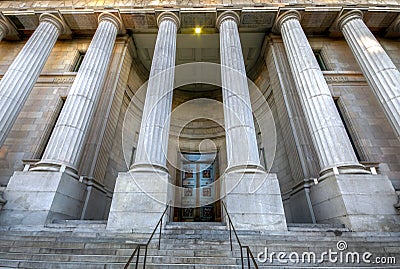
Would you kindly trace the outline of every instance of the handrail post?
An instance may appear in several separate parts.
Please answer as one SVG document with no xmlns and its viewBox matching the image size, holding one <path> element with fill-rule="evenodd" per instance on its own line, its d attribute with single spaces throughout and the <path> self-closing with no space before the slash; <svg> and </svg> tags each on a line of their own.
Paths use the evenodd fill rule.
<svg viewBox="0 0 400 269">
<path fill-rule="evenodd" d="M 249 247 L 247 246 L 246 248 L 247 254 L 248 268 L 250 269 L 251 268 L 250 265 L 250 258 L 249 251 Z"/>
<path fill-rule="evenodd" d="M 143 264 L 143 269 L 145 269 L 147 256 L 148 245 L 146 245 L 145 248 L 145 254 Z"/>
<path fill-rule="evenodd" d="M 138 251 L 136 261 L 135 269 L 138 269 L 139 260 L 140 252 L 140 245 L 138 245 Z"/>
<path fill-rule="evenodd" d="M 243 252 L 242 249 L 244 248 L 240 247 L 241 257 L 241 259 L 242 269 L 244 268 Z"/>
<path fill-rule="evenodd" d="M 251 258 L 255 268 L 258 269 L 258 266 L 253 254 L 250 249 L 250 247 L 246 245 L 242 245 L 239 239 L 238 235 L 231 219 L 227 210 L 225 203 L 221 200 L 222 207 L 224 210 L 226 214 L 227 219 L 229 226 L 229 235 L 230 239 L 231 251 L 233 251 L 232 234 L 232 229 L 234 233 L 240 249 L 240 250 L 242 269 L 244 269 L 244 261 L 243 248 L 246 248 L 247 264 L 247 265 L 249 269 L 251 268 L 251 265 L 250 256 Z"/>
<path fill-rule="evenodd" d="M 229 223 L 229 229 L 230 243 L 231 251 L 233 251 L 232 236 L 232 232 L 231 225 L 232 225 L 230 221 Z"/>
<path fill-rule="evenodd" d="M 167 211 L 169 207 L 170 202 L 166 207 L 164 211 L 159 220 L 146 244 L 138 244 L 131 256 L 127 262 L 124 267 L 124 269 L 127 269 L 129 266 L 136 253 L 137 252 L 136 264 L 135 269 L 139 268 L 138 267 L 140 255 L 140 250 L 141 246 L 145 247 L 145 254 L 143 262 L 143 268 L 145 268 L 147 256 L 148 247 L 153 237 L 157 230 L 159 225 L 160 225 L 159 239 L 158 244 L 158 250 L 160 250 L 161 239 L 162 229 L 162 222 L 163 218 Z"/>
<path fill-rule="evenodd" d="M 159 235 L 158 250 L 160 250 L 161 238 L 162 230 L 162 226 L 163 218 L 161 218 L 160 228 Z"/>
</svg>

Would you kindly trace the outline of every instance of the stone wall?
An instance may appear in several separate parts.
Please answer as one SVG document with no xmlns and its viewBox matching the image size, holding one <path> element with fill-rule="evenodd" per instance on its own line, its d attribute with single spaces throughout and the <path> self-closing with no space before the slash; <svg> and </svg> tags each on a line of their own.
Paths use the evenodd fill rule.
<svg viewBox="0 0 400 269">
<path fill-rule="evenodd" d="M 131 65 L 124 64 L 123 71 L 129 74 L 125 84 L 118 85 L 125 90 L 123 91 L 119 91 L 121 102 L 121 106 L 115 106 L 112 112 L 113 116 L 113 120 L 116 120 L 116 125 L 114 125 L 114 130 L 110 129 L 110 131 L 113 131 L 113 135 L 110 139 L 111 146 L 107 152 L 108 156 L 106 168 L 104 172 L 104 181 L 106 185 L 110 190 L 114 190 L 114 184 L 119 172 L 127 172 L 134 159 L 134 152 L 137 146 L 138 139 L 138 135 L 140 128 L 143 106 L 144 95 L 146 90 L 141 88 L 147 75 L 141 66 L 140 62 L 134 58 L 134 52 L 131 51 L 136 49 L 132 47 L 130 53 L 131 61 L 130 59 Z"/>
<path fill-rule="evenodd" d="M 268 98 L 268 103 L 272 109 L 277 130 L 277 149 L 272 167 L 273 171 L 277 173 L 282 193 L 288 222 L 304 222 L 311 221 L 311 217 L 306 200 L 306 194 L 301 184 L 304 179 L 318 176 L 319 167 L 304 119 L 301 106 L 298 106 L 298 98 L 287 63 L 287 57 L 280 37 L 272 36 L 265 52 L 264 57 L 267 69 L 260 67 L 254 80 Z M 328 70 L 323 72 L 332 93 L 333 98 L 337 99 L 338 106 L 362 163 L 379 163 L 378 173 L 387 175 L 396 189 L 399 189 L 399 182 L 400 144 L 377 99 L 368 85 L 346 42 L 339 38 L 332 38 L 310 37 L 309 40 L 313 50 L 320 52 Z M 381 43 L 397 66 L 399 66 L 400 52 L 400 43 L 381 38 Z M 291 111 L 287 111 L 286 105 L 288 101 L 291 106 Z"/>
<path fill-rule="evenodd" d="M 37 147 L 46 143 L 46 137 L 44 134 L 48 133 L 52 126 L 54 119 L 59 109 L 57 106 L 61 98 L 65 98 L 74 79 L 76 73 L 70 72 L 75 63 L 78 51 L 87 48 L 91 39 L 83 39 L 81 40 L 61 41 L 57 42 L 38 80 L 3 146 L 0 148 L 0 185 L 7 185 L 9 179 L 12 175 L 14 171 L 21 171 L 23 167 L 22 160 L 34 159 L 38 158 L 41 150 Z M 24 45 L 25 41 L 17 42 L 8 42 L 4 41 L 0 43 L 0 76 L 2 77 L 18 53 Z"/>
<path fill-rule="evenodd" d="M 325 77 L 331 90 L 333 96 L 338 99 L 340 110 L 343 115 L 356 149 L 360 156 L 360 161 L 367 162 L 375 162 L 379 163 L 379 172 L 388 176 L 397 190 L 400 188 L 400 142 L 397 138 L 377 99 L 363 76 L 357 63 L 345 41 L 341 40 L 325 38 L 310 38 L 310 43 L 314 50 L 321 50 L 323 58 L 329 70 L 324 72 Z M 400 43 L 386 39 L 379 39 L 382 45 L 398 68 L 400 68 Z"/>
</svg>

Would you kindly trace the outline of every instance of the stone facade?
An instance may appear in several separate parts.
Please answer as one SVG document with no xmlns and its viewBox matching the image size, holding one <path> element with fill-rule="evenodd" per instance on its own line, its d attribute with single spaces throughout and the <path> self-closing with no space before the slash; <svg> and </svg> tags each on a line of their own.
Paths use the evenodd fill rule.
<svg viewBox="0 0 400 269">
<path fill-rule="evenodd" d="M 44 225 L 62 219 L 108 220 L 108 230 L 137 231 L 151 230 L 167 204 L 178 205 L 182 189 L 176 188 L 183 179 L 182 153 L 215 153 L 215 175 L 220 179 L 214 186 L 218 193 L 215 210 L 220 210 L 219 201 L 224 201 L 238 229 L 286 231 L 288 223 L 343 224 L 356 231 L 398 231 L 400 217 L 395 207 L 400 189 L 400 84 L 400 31 L 400 5 L 395 1 L 378 2 L 362 1 L 362 7 L 323 1 L 250 3 L 246 1 L 175 2 L 149 3 L 144 10 L 140 1 L 37 1 L 0 1 L 0 100 L 2 115 L 0 119 L 0 184 L 4 199 L 0 197 L 0 224 L 4 226 L 23 225 Z M 176 220 L 172 212 L 165 221 Z"/>
</svg>

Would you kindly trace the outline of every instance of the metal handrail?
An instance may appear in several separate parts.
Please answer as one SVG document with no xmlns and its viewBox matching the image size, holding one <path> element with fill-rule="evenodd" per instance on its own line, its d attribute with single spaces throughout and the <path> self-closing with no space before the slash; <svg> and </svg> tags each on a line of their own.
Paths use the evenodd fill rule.
<svg viewBox="0 0 400 269">
<path fill-rule="evenodd" d="M 258 266 L 255 259 L 253 254 L 250 249 L 250 247 L 246 245 L 242 245 L 238 236 L 235 228 L 229 214 L 225 204 L 222 200 L 221 202 L 224 210 L 228 219 L 230 241 L 231 251 L 233 251 L 232 234 L 232 229 L 233 231 L 237 241 L 240 248 L 241 258 L 242 269 L 246 268 L 244 266 L 243 249 L 246 249 L 247 263 L 247 268 L 251 268 L 251 262 L 249 261 L 252 261 L 255 268 L 258 269 Z"/>
<path fill-rule="evenodd" d="M 128 269 L 129 266 L 134 257 L 136 256 L 135 269 L 137 269 L 139 264 L 140 251 L 141 247 L 145 247 L 145 253 L 143 263 L 143 269 L 145 269 L 146 263 L 147 253 L 148 247 L 158 227 L 160 227 L 159 231 L 158 246 L 158 250 L 160 250 L 162 226 L 162 222 L 163 218 L 167 211 L 169 207 L 169 203 L 165 209 L 159 220 L 146 244 L 138 244 L 136 248 L 134 250 L 132 254 L 127 262 L 124 267 L 124 269 Z"/>
</svg>

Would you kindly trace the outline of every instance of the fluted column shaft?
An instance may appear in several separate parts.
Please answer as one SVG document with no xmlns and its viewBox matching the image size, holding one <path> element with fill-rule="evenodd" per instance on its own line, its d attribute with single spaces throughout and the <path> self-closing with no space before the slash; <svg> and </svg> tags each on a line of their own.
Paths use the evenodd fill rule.
<svg viewBox="0 0 400 269">
<path fill-rule="evenodd" d="M 6 138 L 18 116 L 25 102 L 36 82 L 49 56 L 51 51 L 55 44 L 60 33 L 63 29 L 62 22 L 54 16 L 49 14 L 43 14 L 40 18 L 40 24 L 29 39 L 18 55 L 8 69 L 0 82 L 0 146 L 2 146 Z"/>
<path fill-rule="evenodd" d="M 87 51 L 83 61 L 69 92 L 64 106 L 61 112 L 42 158 L 37 167 L 31 170 L 57 170 L 61 165 L 75 172 L 82 152 L 83 145 L 87 136 L 88 132 L 107 72 L 114 45 L 120 25 L 120 20 L 113 15 L 108 13 L 102 13 L 99 17 L 99 25 Z"/>
<path fill-rule="evenodd" d="M 290 66 L 299 95 L 306 119 L 318 157 L 321 168 L 321 175 L 329 172 L 333 170 L 337 173 L 336 167 L 341 172 L 362 172 L 361 166 L 358 161 L 338 112 L 336 108 L 332 97 L 330 91 L 299 21 L 300 16 L 298 12 L 289 11 L 281 16 L 278 22 Z"/>
<path fill-rule="evenodd" d="M 362 11 L 354 11 L 344 15 L 344 16 L 338 20 L 341 30 L 359 65 L 370 86 L 380 102 L 389 120 L 394 127 L 398 137 L 400 137 L 400 73 L 385 51 L 365 24 L 362 19 Z"/>
<path fill-rule="evenodd" d="M 169 12 L 164 12 L 158 18 L 158 26 L 159 28 L 149 77 L 138 143 L 136 153 L 135 162 L 130 169 L 134 170 L 147 169 L 156 169 L 166 171 L 166 160 L 168 144 L 168 138 L 170 126 L 170 115 L 172 107 L 172 101 L 174 82 L 174 72 L 176 53 L 176 43 L 177 31 L 179 27 L 179 20 L 177 16 Z"/>
<path fill-rule="evenodd" d="M 6 23 L 2 20 L 0 20 L 0 41 L 6 36 L 9 30 L 8 31 L 8 27 Z"/>
<path fill-rule="evenodd" d="M 224 109 L 224 120 L 225 128 L 228 166 L 227 171 L 231 171 L 236 169 L 254 167 L 261 168 L 260 164 L 251 104 L 247 79 L 238 29 L 239 16 L 236 13 L 228 11 L 221 14 L 217 21 L 220 33 L 220 46 L 221 68 L 222 89 Z"/>
</svg>

